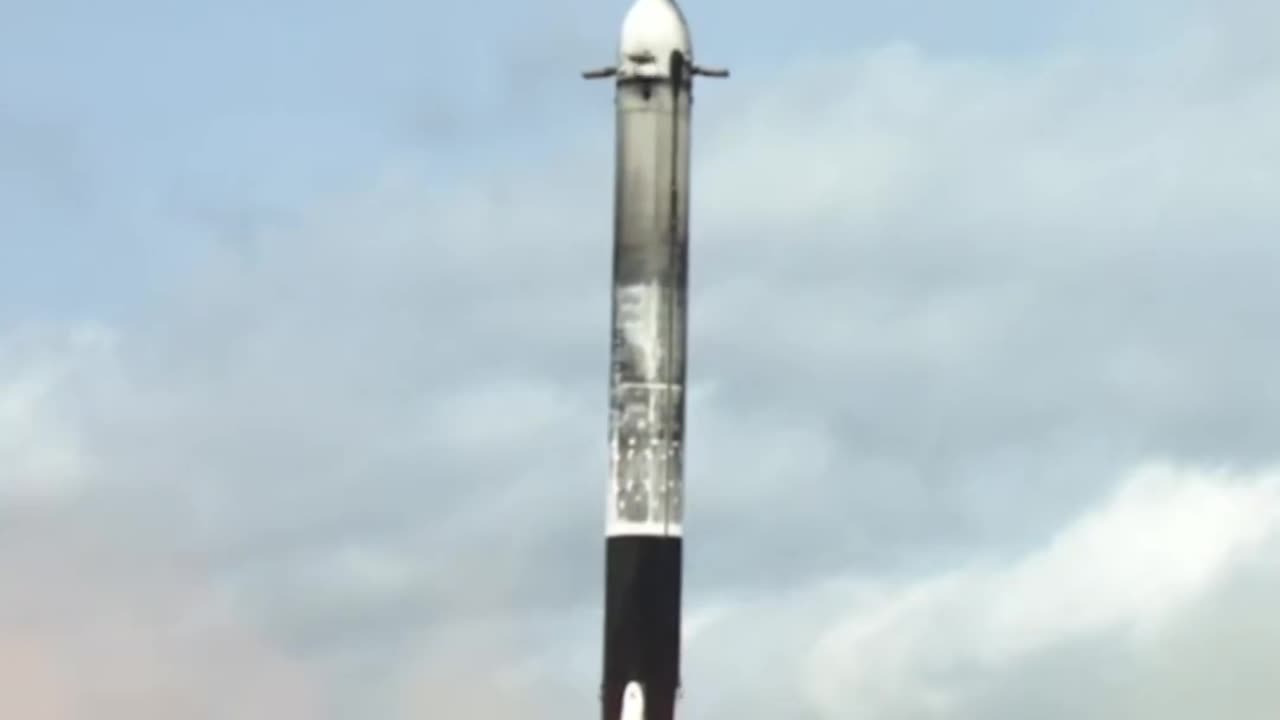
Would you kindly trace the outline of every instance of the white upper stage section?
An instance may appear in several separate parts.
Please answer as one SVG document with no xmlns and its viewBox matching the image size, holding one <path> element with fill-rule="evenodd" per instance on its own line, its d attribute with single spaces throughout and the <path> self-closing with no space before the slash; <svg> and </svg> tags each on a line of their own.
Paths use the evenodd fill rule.
<svg viewBox="0 0 1280 720">
<path fill-rule="evenodd" d="M 624 18 L 621 32 L 618 74 L 625 77 L 643 77 L 664 78 L 670 75 L 670 57 L 672 52 L 678 50 L 683 54 L 687 65 L 692 63 L 692 44 L 688 26 L 682 13 L 673 0 L 637 0 Z"/>
</svg>

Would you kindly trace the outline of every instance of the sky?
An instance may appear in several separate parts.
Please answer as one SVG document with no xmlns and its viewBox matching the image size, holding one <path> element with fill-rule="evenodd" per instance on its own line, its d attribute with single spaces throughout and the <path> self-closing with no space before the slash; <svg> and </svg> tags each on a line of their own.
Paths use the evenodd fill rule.
<svg viewBox="0 0 1280 720">
<path fill-rule="evenodd" d="M 611 61 L 626 0 L 458 3 L 371 0 L 361 3 L 0 0 L 0 716 L 37 720 L 583 718 L 599 712 L 613 119 L 611 89 L 577 74 Z M 1261 0 L 1101 0 L 778 4 L 685 0 L 699 61 L 733 69 L 730 80 L 700 83 L 695 103 L 683 718 L 916 720 L 1276 718 L 1280 712 L 1280 470 L 1280 388 L 1268 368 L 1279 353 L 1280 181 L 1280 6 Z"/>
</svg>

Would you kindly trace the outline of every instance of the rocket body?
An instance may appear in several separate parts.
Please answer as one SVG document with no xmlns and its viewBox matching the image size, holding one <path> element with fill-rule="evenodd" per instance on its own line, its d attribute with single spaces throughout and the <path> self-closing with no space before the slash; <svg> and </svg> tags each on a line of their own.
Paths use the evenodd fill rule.
<svg viewBox="0 0 1280 720">
<path fill-rule="evenodd" d="M 683 510 L 684 498 L 683 453 L 685 401 L 688 245 L 687 212 L 689 173 L 689 87 L 678 78 L 619 77 L 616 92 L 616 153 L 609 445 L 610 454 L 606 517 L 606 584 L 604 646 L 604 719 L 617 720 L 621 715 L 626 687 L 634 681 L 644 693 L 644 720 L 672 719 L 679 678 Z"/>
<path fill-rule="evenodd" d="M 606 572 L 602 706 L 603 720 L 671 720 L 679 690 L 684 499 L 683 469 L 687 325 L 691 91 L 693 76 L 701 70 L 691 62 L 691 45 L 685 20 L 672 0 L 637 0 L 624 21 L 618 66 L 584 75 L 616 78 L 615 199 L 610 373 L 609 466 L 606 518 Z"/>
</svg>

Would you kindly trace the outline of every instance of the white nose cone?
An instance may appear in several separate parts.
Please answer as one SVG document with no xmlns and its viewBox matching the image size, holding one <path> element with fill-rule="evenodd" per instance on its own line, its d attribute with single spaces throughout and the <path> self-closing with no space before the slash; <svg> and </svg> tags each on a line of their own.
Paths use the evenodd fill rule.
<svg viewBox="0 0 1280 720">
<path fill-rule="evenodd" d="M 637 0 L 623 20 L 620 45 L 619 75 L 660 78 L 669 76 L 669 62 L 672 51 L 678 51 L 684 55 L 686 63 L 692 63 L 692 47 L 689 29 L 681 11 L 673 0 Z"/>
<path fill-rule="evenodd" d="M 623 697 L 620 720 L 644 720 L 644 695 L 640 685 L 635 682 L 631 682 L 625 687 Z"/>
</svg>

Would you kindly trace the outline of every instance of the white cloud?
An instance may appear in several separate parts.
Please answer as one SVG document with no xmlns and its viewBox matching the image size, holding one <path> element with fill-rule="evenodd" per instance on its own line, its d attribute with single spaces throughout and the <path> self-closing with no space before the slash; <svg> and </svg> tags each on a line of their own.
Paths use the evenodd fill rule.
<svg viewBox="0 0 1280 720">
<path fill-rule="evenodd" d="M 1280 471 L 1243 474 L 1151 462 L 1135 468 L 1118 481 L 1116 492 L 1040 545 L 1014 557 L 987 555 L 956 567 L 898 581 L 852 576 L 841 582 L 823 581 L 768 593 L 772 601 L 742 597 L 735 603 L 718 602 L 693 615 L 703 618 L 698 633 L 688 636 L 700 686 L 728 678 L 730 686 L 697 690 L 732 697 L 718 712 L 744 712 L 754 702 L 764 675 L 773 683 L 794 684 L 792 703 L 799 714 L 818 713 L 821 717 L 979 718 L 978 702 L 993 703 L 992 695 L 1017 695 L 1026 668 L 1091 640 L 1105 643 L 1112 671 L 1130 676 L 1135 668 L 1145 675 L 1167 674 L 1171 664 L 1200 663 L 1199 656 L 1166 657 L 1206 601 L 1219 608 L 1225 601 L 1216 593 L 1256 566 L 1275 578 L 1280 548 Z M 1248 638 L 1205 637 L 1199 651 L 1211 655 L 1232 652 L 1234 645 Z M 1168 692 L 1156 684 L 1132 688 L 1132 701 L 1150 705 L 1141 693 L 1162 697 Z M 1069 703 L 1067 683 L 1045 690 L 1044 703 Z M 1184 677 L 1178 692 L 1190 694 L 1198 682 L 1208 689 L 1216 679 Z M 1122 705 L 1101 708 L 1106 717 L 1125 717 Z M 1268 708 L 1280 707 L 1280 694 L 1258 698 Z M 1262 708 L 1241 706 L 1238 711 L 1255 714 Z M 732 637 L 743 645 L 726 652 Z M 696 718 L 715 714 L 700 707 Z M 1279 662 L 1280 653 L 1264 651 Z"/>
<path fill-rule="evenodd" d="M 1156 465 L 1140 468 L 1122 482 L 1119 492 L 1101 509 L 1069 526 L 1044 549 L 992 584 L 996 587 L 988 593 L 992 616 L 988 637 L 1006 639 L 996 643 L 997 655 L 1022 655 L 1063 636 L 1129 625 L 1136 630 L 1155 631 L 1188 602 L 1215 585 L 1242 555 L 1256 551 L 1280 523 L 1280 474 L 1235 478 L 1219 473 Z"/>
<path fill-rule="evenodd" d="M 0 335 L 0 504 L 8 502 L 43 504 L 69 498 L 79 491 L 92 462 L 79 437 L 78 412 L 87 395 L 97 391 L 101 373 L 110 363 L 114 337 L 104 328 L 85 325 L 63 334 L 33 328 Z"/>
</svg>

